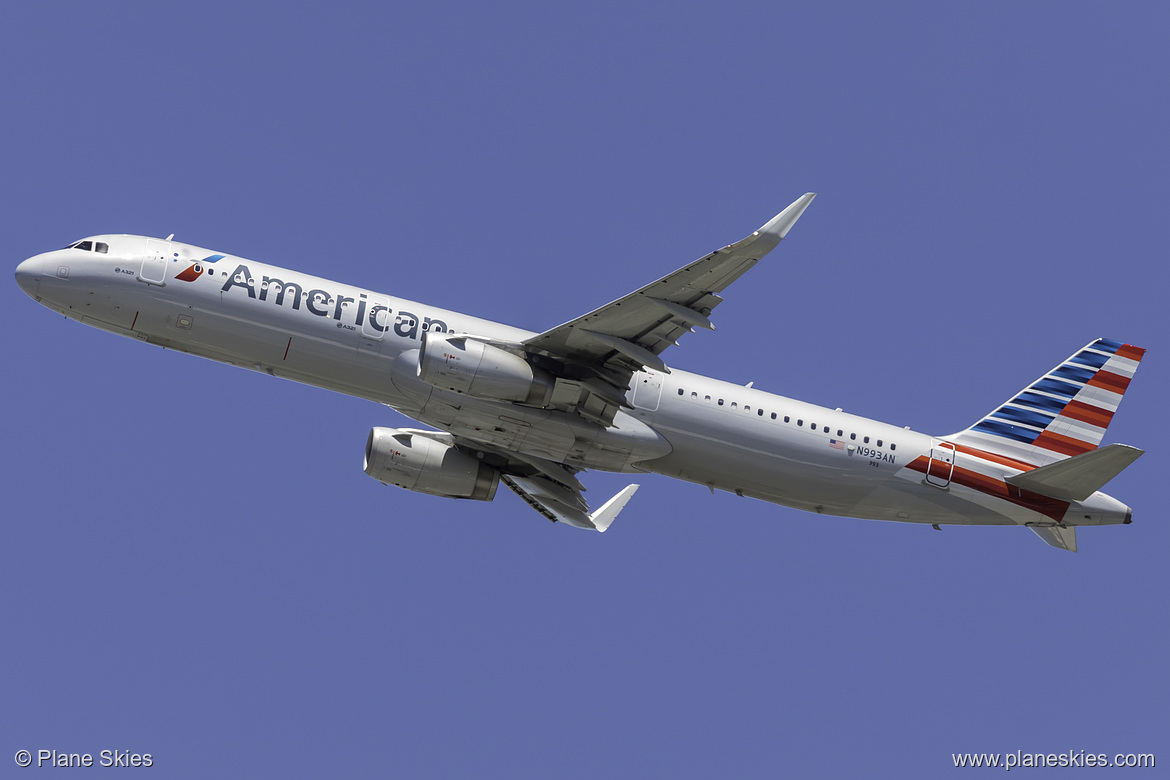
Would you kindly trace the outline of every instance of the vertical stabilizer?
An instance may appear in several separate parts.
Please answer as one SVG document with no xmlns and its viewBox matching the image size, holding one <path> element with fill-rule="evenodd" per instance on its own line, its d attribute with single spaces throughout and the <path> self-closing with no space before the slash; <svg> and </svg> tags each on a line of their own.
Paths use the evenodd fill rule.
<svg viewBox="0 0 1170 780">
<path fill-rule="evenodd" d="M 1142 348 L 1107 339 L 1099 339 L 1087 345 L 965 431 L 947 438 L 954 442 L 1003 455 L 1037 466 L 1062 460 L 1097 448 L 1132 379 L 1145 352 Z"/>
</svg>

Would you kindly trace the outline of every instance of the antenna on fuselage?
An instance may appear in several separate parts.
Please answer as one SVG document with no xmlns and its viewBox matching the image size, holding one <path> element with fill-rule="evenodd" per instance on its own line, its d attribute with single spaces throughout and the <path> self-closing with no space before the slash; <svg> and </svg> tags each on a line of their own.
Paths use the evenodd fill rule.
<svg viewBox="0 0 1170 780">
<path fill-rule="evenodd" d="M 173 239 L 175 234 L 173 233 L 172 233 L 167 236 L 165 240 L 167 241 L 171 241 Z"/>
</svg>

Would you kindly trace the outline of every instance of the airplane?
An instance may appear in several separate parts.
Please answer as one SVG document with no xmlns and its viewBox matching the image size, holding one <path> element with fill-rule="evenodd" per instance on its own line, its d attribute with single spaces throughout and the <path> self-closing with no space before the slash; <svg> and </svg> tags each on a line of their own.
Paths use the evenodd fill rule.
<svg viewBox="0 0 1170 780">
<path fill-rule="evenodd" d="M 1120 341 L 1096 338 L 969 427 L 951 435 L 934 436 L 669 367 L 660 356 L 685 333 L 714 328 L 710 318 L 724 290 L 779 245 L 816 196 L 808 192 L 748 236 L 585 315 L 537 333 L 172 240 L 130 235 L 97 235 L 30 258 L 16 267 L 16 282 L 34 301 L 87 325 L 152 344 L 382 403 L 430 428 L 373 427 L 365 443 L 364 472 L 381 483 L 436 496 L 492 501 L 501 482 L 547 520 L 604 533 L 640 486 L 631 484 L 593 510 L 580 477 L 584 470 L 659 474 L 819 514 L 924 524 L 1025 526 L 1053 547 L 1076 552 L 1077 527 L 1131 523 L 1132 510 L 1100 489 L 1144 452 L 1136 447 L 1100 442 L 1146 350 Z"/>
</svg>

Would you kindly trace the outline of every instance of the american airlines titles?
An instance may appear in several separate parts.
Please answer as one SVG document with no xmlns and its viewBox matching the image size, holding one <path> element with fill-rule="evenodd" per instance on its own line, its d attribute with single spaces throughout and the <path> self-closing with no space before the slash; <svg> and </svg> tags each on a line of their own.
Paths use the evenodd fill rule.
<svg viewBox="0 0 1170 780">
<path fill-rule="evenodd" d="M 313 289 L 306 291 L 297 282 L 287 282 L 275 277 L 263 276 L 258 294 L 255 285 L 255 280 L 247 266 L 240 264 L 229 276 L 220 292 L 227 292 L 233 287 L 243 287 L 250 298 L 265 301 L 270 300 L 269 293 L 275 290 L 273 301 L 277 306 L 285 306 L 286 295 L 291 302 L 291 309 L 299 310 L 303 299 L 306 311 L 316 316 L 329 317 L 338 322 L 338 327 L 350 329 L 363 329 L 368 327 L 370 331 L 382 334 L 392 329 L 397 336 L 413 339 L 418 338 L 420 327 L 422 331 L 448 332 L 449 328 L 445 322 L 427 317 L 421 320 L 417 315 L 399 310 L 392 326 L 388 323 L 393 312 L 391 308 L 379 303 L 369 307 L 366 293 L 359 293 L 358 299 L 333 294 L 324 289 Z M 349 311 L 343 311 L 346 303 L 356 303 L 352 324 L 342 320 L 343 313 L 349 321 Z M 379 316 L 384 311 L 385 317 Z"/>
</svg>

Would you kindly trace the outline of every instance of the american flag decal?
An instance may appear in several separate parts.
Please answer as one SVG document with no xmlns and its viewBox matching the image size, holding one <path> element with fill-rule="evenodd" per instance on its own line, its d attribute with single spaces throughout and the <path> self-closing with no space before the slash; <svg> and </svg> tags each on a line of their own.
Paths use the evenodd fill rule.
<svg viewBox="0 0 1170 780">
<path fill-rule="evenodd" d="M 839 450 L 844 450 L 844 442 L 836 439 L 829 439 L 829 447 Z"/>
</svg>

